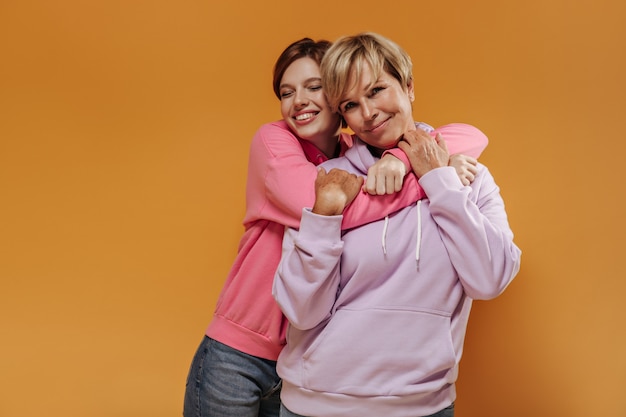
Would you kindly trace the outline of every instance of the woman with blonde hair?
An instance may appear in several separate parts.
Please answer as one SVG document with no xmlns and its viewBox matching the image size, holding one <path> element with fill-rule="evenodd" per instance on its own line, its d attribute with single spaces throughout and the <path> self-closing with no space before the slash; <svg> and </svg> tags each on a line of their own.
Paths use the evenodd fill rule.
<svg viewBox="0 0 626 417">
<path fill-rule="evenodd" d="M 322 81 L 331 109 L 338 110 L 354 133 L 354 144 L 342 157 L 325 162 L 316 181 L 316 202 L 303 210 L 299 229 L 291 228 L 285 232 L 282 258 L 274 281 L 273 294 L 290 323 L 286 346 L 279 356 L 277 370 L 283 381 L 281 417 L 321 416 L 326 417 L 383 416 L 388 417 L 450 417 L 454 415 L 455 388 L 472 301 L 491 299 L 502 293 L 519 271 L 521 250 L 515 245 L 499 189 L 487 168 L 479 163 L 472 184 L 464 184 L 448 164 L 449 152 L 444 140 L 424 133 L 412 118 L 412 103 L 415 98 L 410 58 L 397 44 L 377 34 L 367 33 L 338 39 L 326 54 L 321 64 Z M 427 197 L 382 219 L 347 230 L 340 228 L 345 210 L 359 190 L 359 179 L 385 152 L 396 147 L 404 150 Z"/>
</svg>

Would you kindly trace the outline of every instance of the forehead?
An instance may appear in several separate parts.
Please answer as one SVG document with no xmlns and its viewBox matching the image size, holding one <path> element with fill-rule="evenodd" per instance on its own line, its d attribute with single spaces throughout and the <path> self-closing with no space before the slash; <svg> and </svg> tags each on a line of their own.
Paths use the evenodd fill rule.
<svg viewBox="0 0 626 417">
<path fill-rule="evenodd" d="M 316 61 L 308 57 L 304 57 L 296 60 L 289 65 L 282 76 L 281 85 L 286 84 L 298 84 L 313 78 L 320 78 L 320 68 Z"/>
<path fill-rule="evenodd" d="M 382 68 L 378 69 L 373 67 L 367 60 L 362 59 L 354 62 L 350 68 L 345 90 L 343 96 L 353 94 L 364 93 L 378 81 L 385 80 L 393 77 Z"/>
</svg>

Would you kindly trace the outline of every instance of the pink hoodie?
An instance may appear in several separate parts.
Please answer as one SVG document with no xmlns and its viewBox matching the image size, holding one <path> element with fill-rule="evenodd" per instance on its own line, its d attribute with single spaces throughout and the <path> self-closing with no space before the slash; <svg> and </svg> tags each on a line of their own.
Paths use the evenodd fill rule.
<svg viewBox="0 0 626 417">
<path fill-rule="evenodd" d="M 282 243 L 285 226 L 298 228 L 303 207 L 311 207 L 315 200 L 314 185 L 317 174 L 317 165 L 328 159 L 308 142 L 298 139 L 288 128 L 285 122 L 278 121 L 262 125 L 253 138 L 250 149 L 246 198 L 247 208 L 244 220 L 245 231 L 240 242 L 238 253 L 219 297 L 213 319 L 206 331 L 206 335 L 224 344 L 248 354 L 271 360 L 276 360 L 285 343 L 286 330 L 288 322 L 281 312 L 272 295 L 272 284 L 281 255 Z M 372 196 L 364 192 L 360 193 L 343 215 L 342 228 L 348 229 L 380 219 L 407 206 L 425 196 L 413 173 L 406 176 L 402 191 L 393 195 Z M 446 141 L 450 154 L 461 153 L 477 158 L 488 144 L 487 137 L 479 130 L 466 124 L 451 124 L 435 129 Z M 343 151 L 352 145 L 352 138 L 346 133 L 341 136 Z M 394 154 L 408 163 L 402 151 L 395 149 Z"/>
</svg>

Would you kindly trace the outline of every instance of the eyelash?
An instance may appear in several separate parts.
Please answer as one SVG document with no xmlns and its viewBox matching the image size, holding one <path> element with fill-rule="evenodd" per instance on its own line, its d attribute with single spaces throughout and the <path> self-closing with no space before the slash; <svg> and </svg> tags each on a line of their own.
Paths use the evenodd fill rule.
<svg viewBox="0 0 626 417">
<path fill-rule="evenodd" d="M 280 93 L 280 95 L 281 99 L 286 98 L 294 94 L 294 91 L 290 91 L 292 90 Z M 322 86 L 320 85 L 313 85 L 306 88 L 314 92 L 318 91 L 322 89 Z"/>
<path fill-rule="evenodd" d="M 352 108 L 353 108 L 355 104 L 350 102 L 343 105 L 341 112 L 344 113 L 348 111 Z"/>
</svg>

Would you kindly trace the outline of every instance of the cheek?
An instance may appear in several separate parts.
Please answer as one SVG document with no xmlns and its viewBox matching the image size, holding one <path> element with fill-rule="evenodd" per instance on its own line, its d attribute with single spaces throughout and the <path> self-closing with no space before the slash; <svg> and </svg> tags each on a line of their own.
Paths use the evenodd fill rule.
<svg viewBox="0 0 626 417">
<path fill-rule="evenodd" d="M 316 92 L 316 95 L 312 99 L 317 106 L 324 110 L 330 111 L 330 107 L 323 92 L 319 91 L 321 92 Z"/>
<path fill-rule="evenodd" d="M 344 119 L 350 128 L 351 127 L 354 131 L 354 128 L 358 125 L 359 121 L 359 116 L 358 118 L 357 112 L 350 112 L 346 114 L 343 115 Z"/>
<path fill-rule="evenodd" d="M 284 119 L 288 119 L 290 114 L 290 109 L 289 100 L 281 100 L 280 105 L 281 114 L 283 118 Z"/>
<path fill-rule="evenodd" d="M 409 95 L 406 93 L 401 95 L 398 98 L 398 102 L 399 102 L 402 109 L 406 112 L 412 113 L 412 102 Z"/>
</svg>

